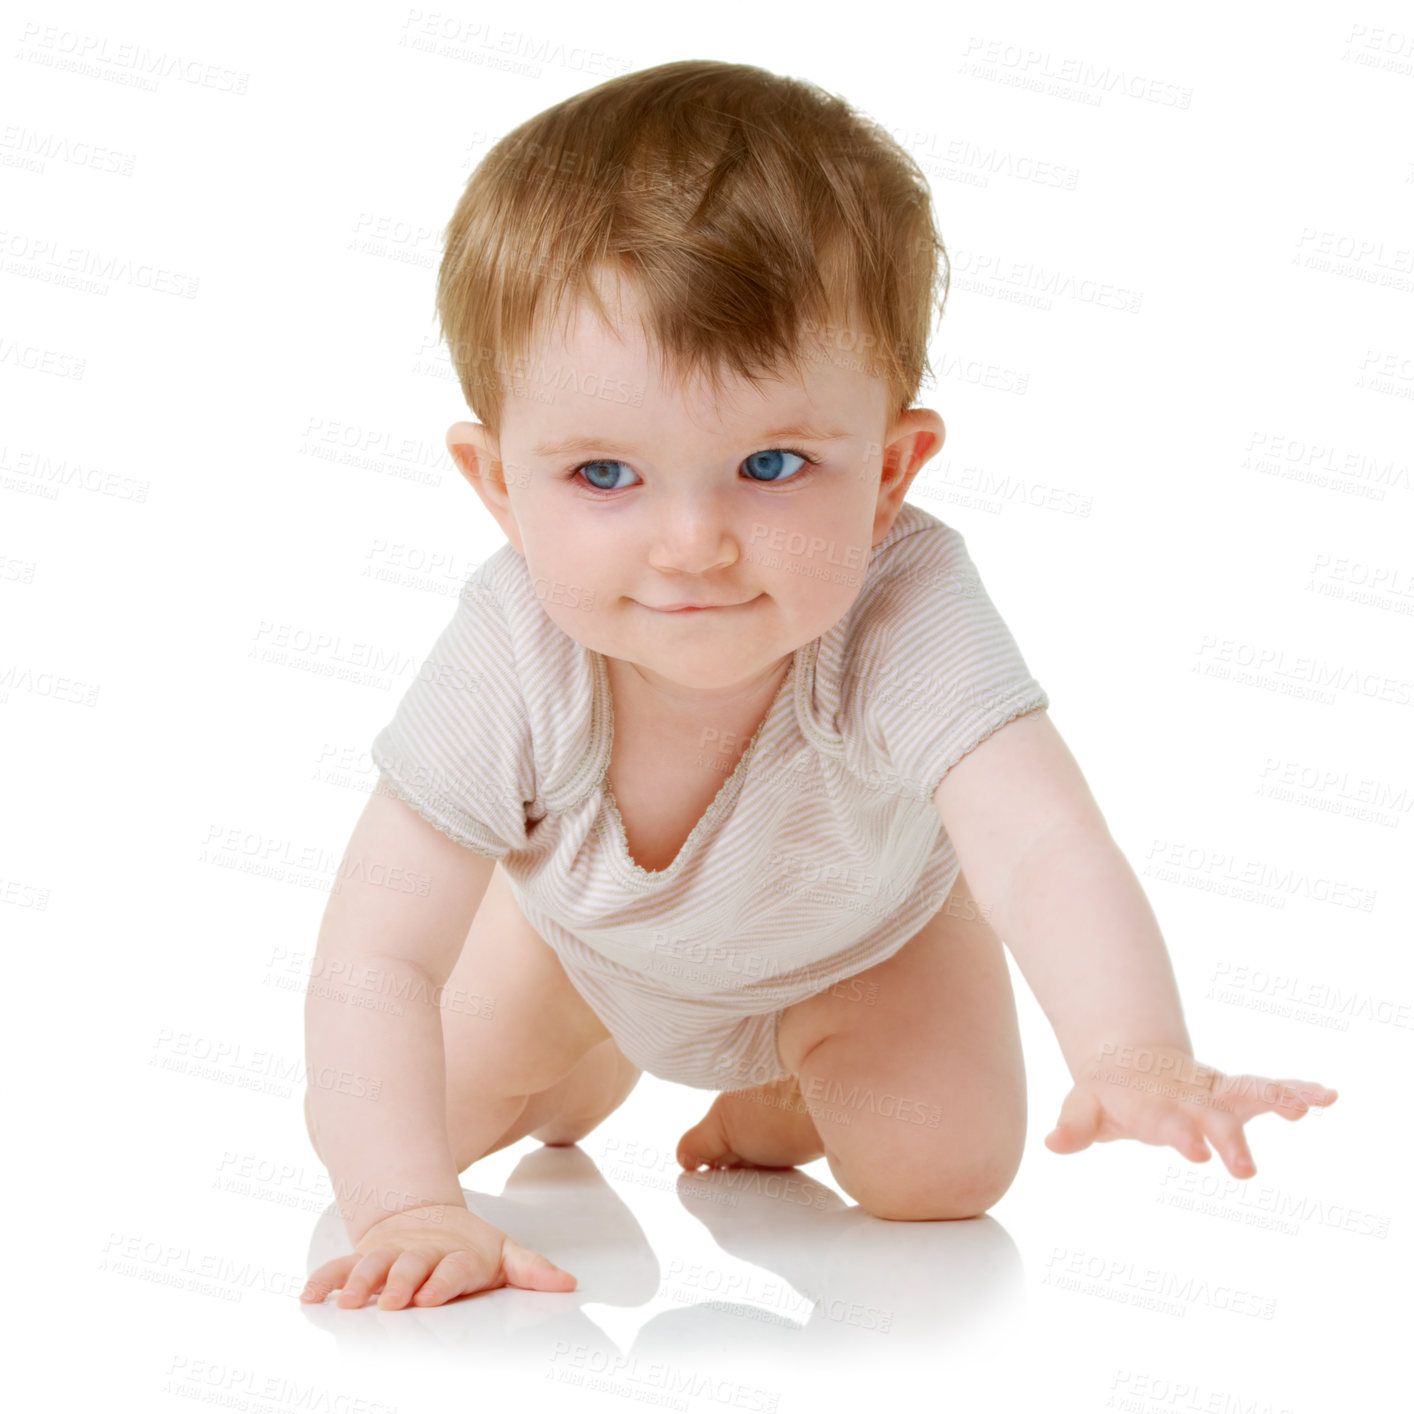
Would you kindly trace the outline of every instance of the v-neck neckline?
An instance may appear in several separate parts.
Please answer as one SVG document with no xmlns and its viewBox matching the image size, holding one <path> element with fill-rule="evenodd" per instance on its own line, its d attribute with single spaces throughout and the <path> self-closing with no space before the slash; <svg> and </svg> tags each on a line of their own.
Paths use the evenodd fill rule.
<svg viewBox="0 0 1414 1414">
<path fill-rule="evenodd" d="M 609 778 L 616 724 L 616 715 L 607 667 L 602 654 L 590 651 L 603 703 L 602 754 L 604 765 L 600 780 L 601 796 L 607 811 L 608 854 L 624 880 L 640 890 L 677 879 L 701 839 L 716 823 L 738 793 L 763 731 L 776 714 L 782 702 L 794 695 L 801 650 L 796 649 L 771 701 L 738 761 L 684 841 L 670 864 L 661 870 L 646 870 L 634 860 L 628 843 L 626 830 Z"/>
</svg>

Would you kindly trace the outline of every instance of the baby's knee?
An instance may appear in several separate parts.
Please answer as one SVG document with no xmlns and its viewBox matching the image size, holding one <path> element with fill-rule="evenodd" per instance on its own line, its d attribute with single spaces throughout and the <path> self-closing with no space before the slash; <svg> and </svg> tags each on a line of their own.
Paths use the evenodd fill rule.
<svg viewBox="0 0 1414 1414">
<path fill-rule="evenodd" d="M 991 1171 L 950 1172 L 895 1165 L 853 1177 L 835 1175 L 852 1198 L 875 1217 L 893 1221 L 928 1221 L 961 1220 L 983 1216 L 1009 1189 L 1013 1176 Z"/>
<path fill-rule="evenodd" d="M 1019 1170 L 1022 1154 L 999 1134 L 988 1137 L 975 1127 L 970 1130 L 918 1127 L 876 1117 L 868 1135 L 851 1136 L 857 1141 L 841 1156 L 836 1149 L 830 1165 L 845 1192 L 874 1216 L 897 1221 L 956 1220 L 982 1216 L 1006 1194 Z"/>
<path fill-rule="evenodd" d="M 531 1097 L 530 1104 L 546 1119 L 529 1131 L 531 1137 L 551 1146 L 575 1144 L 587 1136 L 625 1101 L 641 1076 L 642 1070 L 623 1055 L 611 1038 L 595 1047 L 561 1083 L 543 1094 Z"/>
</svg>

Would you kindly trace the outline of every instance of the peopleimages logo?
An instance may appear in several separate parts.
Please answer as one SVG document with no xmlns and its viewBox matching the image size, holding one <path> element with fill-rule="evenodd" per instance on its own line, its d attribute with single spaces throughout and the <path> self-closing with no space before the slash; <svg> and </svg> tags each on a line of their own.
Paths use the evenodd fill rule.
<svg viewBox="0 0 1414 1414">
<path fill-rule="evenodd" d="M 959 73 L 1098 107 L 1104 97 L 1111 94 L 1184 110 L 1190 108 L 1193 89 L 1108 65 L 1100 66 L 1079 56 L 1054 56 L 1047 50 L 975 36 L 969 38 Z"/>
</svg>

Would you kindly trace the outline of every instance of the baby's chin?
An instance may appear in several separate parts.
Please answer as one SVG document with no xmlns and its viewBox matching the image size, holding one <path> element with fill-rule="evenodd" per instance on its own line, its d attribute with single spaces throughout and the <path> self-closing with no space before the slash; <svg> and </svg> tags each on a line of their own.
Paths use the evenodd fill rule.
<svg viewBox="0 0 1414 1414">
<path fill-rule="evenodd" d="M 625 686 L 630 688 L 635 680 L 650 688 L 660 689 L 668 696 L 700 694 L 705 698 L 750 698 L 779 684 L 781 674 L 788 670 L 793 648 L 790 644 L 780 647 L 764 641 L 754 647 L 727 633 L 717 642 L 704 635 L 693 634 L 680 644 L 646 643 L 641 639 L 629 641 L 621 638 L 610 644 L 586 644 L 616 666 L 629 670 L 631 676 Z"/>
<path fill-rule="evenodd" d="M 637 676 L 649 685 L 708 695 L 721 695 L 745 692 L 762 685 L 780 664 L 781 655 L 747 653 L 727 643 L 718 651 L 708 651 L 701 645 L 675 652 L 653 652 L 637 650 L 605 655 L 637 669 Z"/>
</svg>

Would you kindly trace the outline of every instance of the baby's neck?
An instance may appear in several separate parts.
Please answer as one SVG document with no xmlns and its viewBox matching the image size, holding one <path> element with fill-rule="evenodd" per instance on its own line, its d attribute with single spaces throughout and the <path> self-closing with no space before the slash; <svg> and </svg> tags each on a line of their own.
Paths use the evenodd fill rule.
<svg viewBox="0 0 1414 1414">
<path fill-rule="evenodd" d="M 654 674 L 646 674 L 637 663 L 605 657 L 605 663 L 615 703 L 633 702 L 634 706 L 676 723 L 690 725 L 706 721 L 711 724 L 762 709 L 772 701 L 791 665 L 792 653 L 748 681 L 722 690 L 707 690 L 684 687 Z"/>
</svg>

